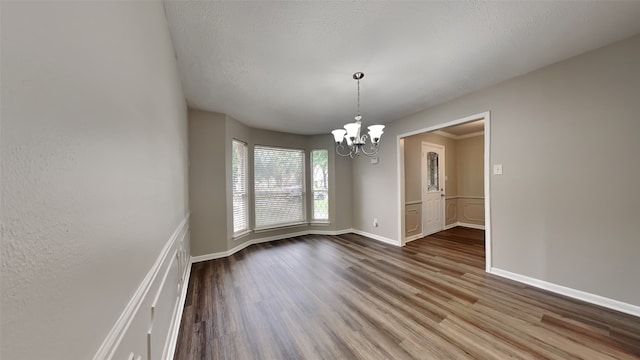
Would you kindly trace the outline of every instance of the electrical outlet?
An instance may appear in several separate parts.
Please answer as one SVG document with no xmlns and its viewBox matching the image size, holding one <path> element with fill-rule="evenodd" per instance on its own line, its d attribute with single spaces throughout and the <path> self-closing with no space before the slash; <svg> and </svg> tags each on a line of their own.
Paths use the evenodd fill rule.
<svg viewBox="0 0 640 360">
<path fill-rule="evenodd" d="M 378 224 L 378 220 L 379 219 L 375 218 L 373 220 L 373 225 L 374 227 L 378 227 L 379 223 Z"/>
</svg>

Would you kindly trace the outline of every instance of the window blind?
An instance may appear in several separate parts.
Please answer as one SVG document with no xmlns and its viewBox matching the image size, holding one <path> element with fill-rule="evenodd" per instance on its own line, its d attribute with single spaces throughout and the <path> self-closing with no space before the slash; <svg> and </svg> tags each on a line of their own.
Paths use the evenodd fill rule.
<svg viewBox="0 0 640 360">
<path fill-rule="evenodd" d="M 248 217 L 247 170 L 248 166 L 247 149 L 247 144 L 236 140 L 232 140 L 232 173 L 233 203 L 233 225 L 234 233 L 239 233 L 248 230 Z"/>
<path fill-rule="evenodd" d="M 255 208 L 255 219 L 256 229 L 283 226 L 304 222 L 306 218 L 305 213 L 304 162 L 305 154 L 303 150 L 289 149 L 260 146 L 254 146 L 254 186 Z"/>
</svg>

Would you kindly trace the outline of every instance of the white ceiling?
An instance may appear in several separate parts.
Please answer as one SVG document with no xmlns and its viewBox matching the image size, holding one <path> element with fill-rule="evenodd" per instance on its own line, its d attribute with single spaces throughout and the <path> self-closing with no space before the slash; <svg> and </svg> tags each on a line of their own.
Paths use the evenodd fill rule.
<svg viewBox="0 0 640 360">
<path fill-rule="evenodd" d="M 190 108 L 225 113 L 253 127 L 303 134 L 321 134 L 353 120 L 356 104 L 356 84 L 351 75 L 357 71 L 365 72 L 365 77 L 361 82 L 361 104 L 364 125 L 389 122 L 428 107 L 633 35 L 640 32 L 640 1 L 620 2 L 550 2 L 546 1 L 490 2 L 237 2 L 165 1 L 165 7 L 187 101 Z"/>
<path fill-rule="evenodd" d="M 442 133 L 446 134 L 450 137 L 455 138 L 463 138 L 471 135 L 480 133 L 484 131 L 484 119 L 478 120 L 444 128 L 435 132 L 442 134 Z"/>
</svg>

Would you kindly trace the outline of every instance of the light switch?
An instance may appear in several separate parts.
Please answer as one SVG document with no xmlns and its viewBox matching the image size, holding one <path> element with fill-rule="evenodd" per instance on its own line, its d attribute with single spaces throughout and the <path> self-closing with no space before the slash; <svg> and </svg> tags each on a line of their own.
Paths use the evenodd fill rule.
<svg viewBox="0 0 640 360">
<path fill-rule="evenodd" d="M 371 158 L 370 162 L 372 163 L 370 164 L 377 164 L 379 162 L 378 157 L 375 157 Z"/>
<path fill-rule="evenodd" d="M 496 175 L 503 175 L 502 164 L 495 164 L 493 167 L 493 174 Z"/>
</svg>

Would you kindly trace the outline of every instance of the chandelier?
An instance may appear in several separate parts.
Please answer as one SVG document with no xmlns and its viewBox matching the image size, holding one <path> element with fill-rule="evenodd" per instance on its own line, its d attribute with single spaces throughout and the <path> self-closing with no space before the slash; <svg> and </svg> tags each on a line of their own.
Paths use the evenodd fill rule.
<svg viewBox="0 0 640 360">
<path fill-rule="evenodd" d="M 373 157 L 377 156 L 379 148 L 379 142 L 383 133 L 384 125 L 373 125 L 368 127 L 369 134 L 360 135 L 361 128 L 360 101 L 360 80 L 364 77 L 364 73 L 357 72 L 353 75 L 353 79 L 357 80 L 357 114 L 354 118 L 356 122 L 344 124 L 344 129 L 336 129 L 332 131 L 336 144 L 336 153 L 341 156 L 348 156 L 352 158 L 362 153 L 367 156 Z M 369 145 L 366 144 L 369 139 Z"/>
</svg>

